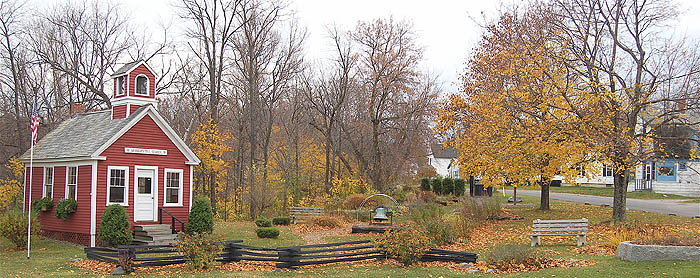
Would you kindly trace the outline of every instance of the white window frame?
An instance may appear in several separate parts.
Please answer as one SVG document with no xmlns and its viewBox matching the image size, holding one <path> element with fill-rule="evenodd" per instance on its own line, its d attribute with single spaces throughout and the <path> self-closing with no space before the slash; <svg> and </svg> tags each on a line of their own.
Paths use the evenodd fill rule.
<svg viewBox="0 0 700 278">
<path fill-rule="evenodd" d="M 606 164 L 607 165 L 603 165 L 603 171 L 602 176 L 605 177 L 613 177 L 614 175 L 614 169 L 610 166 Z"/>
<path fill-rule="evenodd" d="M 163 207 L 183 207 L 183 195 L 184 185 L 183 187 L 184 171 L 181 169 L 175 169 L 165 168 L 164 173 L 164 190 Z M 168 173 L 178 173 L 179 177 L 178 203 L 167 203 L 167 193 Z"/>
<path fill-rule="evenodd" d="M 117 78 L 117 84 L 116 89 L 115 96 L 122 96 L 126 94 L 127 84 L 127 79 L 129 79 L 125 76 L 120 76 L 118 77 Z M 119 81 L 120 79 L 122 83 L 120 87 Z M 121 90 L 121 94 L 120 92 Z"/>
<path fill-rule="evenodd" d="M 51 189 L 51 196 L 47 196 L 53 199 L 53 195 L 55 190 L 54 186 L 55 182 L 55 170 L 53 166 L 50 167 L 44 167 L 42 178 L 42 198 L 47 197 L 46 190 L 46 186 L 48 185 L 46 182 L 46 178 L 47 170 L 51 168 L 51 185 L 50 183 Z"/>
<path fill-rule="evenodd" d="M 65 185 L 64 198 L 67 199 L 69 198 L 68 194 L 69 190 L 69 181 L 70 177 L 69 176 L 70 171 L 69 170 L 74 167 L 75 169 L 75 178 L 76 176 L 75 183 L 75 199 L 77 202 L 77 194 L 78 174 L 78 167 L 77 165 L 75 166 L 66 166 L 66 180 Z"/>
<path fill-rule="evenodd" d="M 106 206 L 114 204 L 118 204 L 122 206 L 128 206 L 129 188 L 129 166 L 107 166 L 107 175 L 106 188 L 107 193 Z M 111 170 L 124 170 L 125 174 L 124 179 L 125 179 L 124 190 L 124 200 L 122 203 L 114 202 L 110 202 L 110 192 Z"/>
<path fill-rule="evenodd" d="M 141 96 L 149 96 L 150 94 L 150 87 L 149 89 L 150 83 L 150 79 L 144 74 L 140 74 L 135 77 L 135 86 L 134 95 Z M 143 76 L 146 80 L 146 93 L 144 94 L 140 94 L 138 90 L 138 78 L 140 77 Z"/>
</svg>

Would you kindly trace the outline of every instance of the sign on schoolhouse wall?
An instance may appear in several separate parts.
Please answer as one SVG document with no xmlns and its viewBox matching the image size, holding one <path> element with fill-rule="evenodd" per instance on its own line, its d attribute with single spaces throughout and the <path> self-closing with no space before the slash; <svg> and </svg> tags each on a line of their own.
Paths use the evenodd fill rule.
<svg viewBox="0 0 700 278">
<path fill-rule="evenodd" d="M 132 148 L 130 148 L 126 147 L 124 150 L 125 153 L 138 154 L 158 155 L 163 155 L 163 156 L 167 155 L 167 150 L 153 149 Z"/>
</svg>

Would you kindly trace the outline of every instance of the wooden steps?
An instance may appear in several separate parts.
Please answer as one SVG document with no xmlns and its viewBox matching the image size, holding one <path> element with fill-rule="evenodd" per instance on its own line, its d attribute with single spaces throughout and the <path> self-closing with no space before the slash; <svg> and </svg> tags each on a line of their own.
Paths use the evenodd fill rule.
<svg viewBox="0 0 700 278">
<path fill-rule="evenodd" d="M 134 226 L 134 239 L 132 244 L 137 245 L 166 245 L 174 243 L 177 235 L 172 233 L 171 226 L 166 224 L 155 224 L 151 225 L 138 225 Z"/>
</svg>

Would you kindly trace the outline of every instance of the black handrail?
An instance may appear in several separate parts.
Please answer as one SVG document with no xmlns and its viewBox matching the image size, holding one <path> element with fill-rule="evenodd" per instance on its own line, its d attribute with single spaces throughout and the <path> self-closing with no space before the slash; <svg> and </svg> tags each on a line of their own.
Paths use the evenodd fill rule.
<svg viewBox="0 0 700 278">
<path fill-rule="evenodd" d="M 185 229 L 185 225 L 184 222 L 162 207 L 159 207 L 159 224 L 163 224 L 163 219 L 162 215 L 163 211 L 170 216 L 171 216 L 171 225 L 172 233 L 176 235 L 177 231 L 175 227 L 175 221 L 179 222 L 181 225 L 181 231 L 183 231 L 183 233 Z"/>
</svg>

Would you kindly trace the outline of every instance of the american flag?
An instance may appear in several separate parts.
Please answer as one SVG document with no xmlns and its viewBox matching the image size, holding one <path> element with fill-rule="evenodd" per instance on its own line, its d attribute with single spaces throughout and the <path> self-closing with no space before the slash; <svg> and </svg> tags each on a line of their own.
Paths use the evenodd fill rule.
<svg viewBox="0 0 700 278">
<path fill-rule="evenodd" d="M 30 126 L 32 135 L 32 143 L 35 143 L 37 139 L 38 133 L 39 120 L 38 118 L 36 105 L 34 105 L 32 113 L 32 118 Z"/>
</svg>

